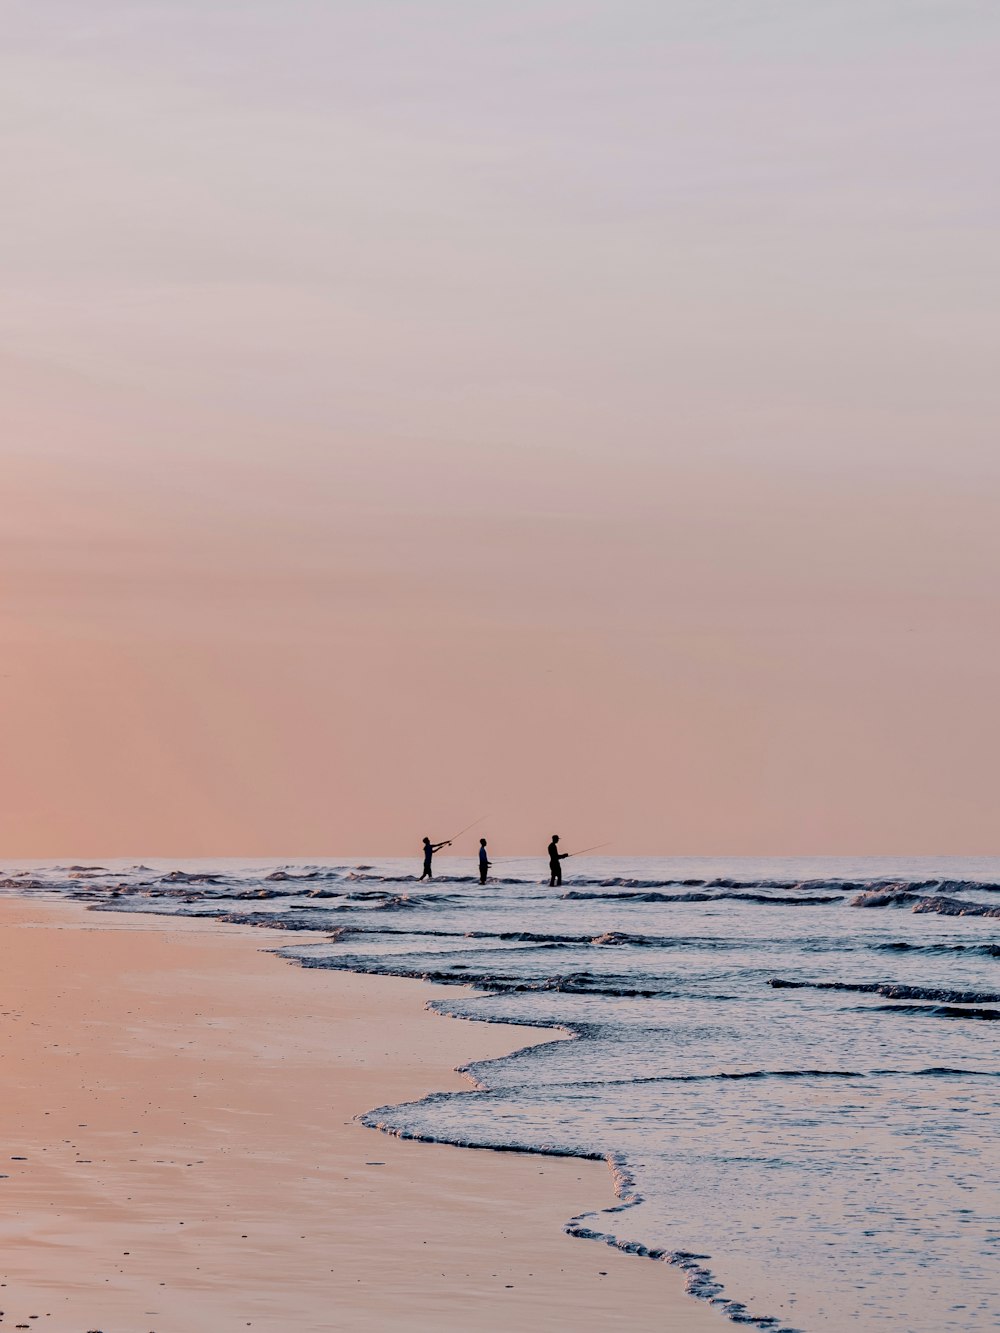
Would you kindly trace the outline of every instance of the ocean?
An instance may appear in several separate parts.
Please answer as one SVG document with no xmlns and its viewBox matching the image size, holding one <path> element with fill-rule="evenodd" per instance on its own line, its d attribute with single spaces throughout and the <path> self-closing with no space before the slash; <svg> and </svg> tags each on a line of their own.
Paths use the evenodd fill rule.
<svg viewBox="0 0 1000 1333">
<path fill-rule="evenodd" d="M 582 857 L 564 863 L 564 886 L 550 890 L 544 858 L 507 859 L 483 888 L 468 858 L 437 856 L 434 881 L 418 883 L 419 860 L 223 861 L 8 866 L 0 883 L 8 894 L 70 896 L 104 910 L 166 913 L 287 929 L 284 957 L 297 965 L 432 979 L 449 988 L 433 1006 L 446 1017 L 552 1028 L 552 1041 L 468 1067 L 469 1091 L 436 1094 L 413 1104 L 373 1108 L 365 1123 L 403 1136 L 468 1146 L 607 1159 L 614 1175 L 618 1204 L 566 1222 L 583 1243 L 606 1242 L 683 1268 L 692 1297 L 712 1302 L 734 1322 L 786 1333 L 854 1329 L 934 1333 L 1000 1329 L 1000 859 L 739 859 Z"/>
</svg>

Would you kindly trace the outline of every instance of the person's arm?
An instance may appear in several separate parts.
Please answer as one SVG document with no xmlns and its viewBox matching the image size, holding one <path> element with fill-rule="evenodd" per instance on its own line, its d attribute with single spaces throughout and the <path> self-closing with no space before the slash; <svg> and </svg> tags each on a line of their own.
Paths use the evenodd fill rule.
<svg viewBox="0 0 1000 1333">
<path fill-rule="evenodd" d="M 566 853 L 558 853 L 559 859 L 565 859 L 572 854 Z"/>
<path fill-rule="evenodd" d="M 435 852 L 446 846 L 452 845 L 450 841 L 446 841 L 439 844 L 433 844 L 432 847 Z"/>
</svg>

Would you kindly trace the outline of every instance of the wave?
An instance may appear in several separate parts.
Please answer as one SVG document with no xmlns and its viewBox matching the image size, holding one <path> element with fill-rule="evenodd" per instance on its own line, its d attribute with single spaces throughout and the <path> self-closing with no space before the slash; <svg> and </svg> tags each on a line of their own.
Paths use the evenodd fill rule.
<svg viewBox="0 0 1000 1333">
<path fill-rule="evenodd" d="M 229 912 L 224 909 L 217 909 L 205 914 L 223 923 L 291 931 L 309 931 L 320 934 L 325 928 L 324 924 L 302 916 L 294 917 L 273 914 Z"/>
<path fill-rule="evenodd" d="M 841 894 L 901 890 L 917 893 L 953 894 L 974 891 L 1000 892 L 1000 883 L 962 879 L 876 879 L 866 880 L 827 878 L 807 879 L 793 878 L 719 877 L 711 879 L 695 878 L 643 878 L 625 875 L 605 876 L 574 874 L 572 883 L 584 888 L 617 888 L 631 890 L 689 889 L 710 892 L 719 890 L 796 892 L 804 894 L 827 893 Z M 386 883 L 401 883 L 419 880 L 416 873 L 387 873 L 370 866 L 359 865 L 349 869 L 341 867 L 313 867 L 299 871 L 279 868 L 262 878 L 279 881 L 314 880 L 323 878 Z M 543 884 L 547 879 L 547 873 L 536 876 L 490 875 L 489 885 L 526 885 Z M 432 882 L 478 885 L 478 875 L 471 870 L 467 873 L 441 872 L 434 875 Z"/>
<path fill-rule="evenodd" d="M 495 940 L 499 942 L 580 946 L 601 943 L 603 939 L 584 934 L 570 935 L 518 930 L 505 931 L 461 930 L 404 927 L 397 929 L 380 924 L 376 928 L 363 925 L 341 925 L 336 928 L 337 938 L 346 938 L 351 935 L 370 936 L 375 938 L 384 937 L 431 939 Z M 622 938 L 638 944 L 665 945 L 673 941 L 638 936 Z M 297 910 L 309 910 L 307 905 L 302 905 Z"/>
<path fill-rule="evenodd" d="M 680 935 L 650 935 L 608 930 L 597 935 L 542 932 L 527 930 L 436 929 L 432 927 L 407 925 L 396 928 L 379 919 L 377 925 L 342 924 L 336 927 L 337 939 L 345 939 L 353 935 L 361 936 L 424 939 L 457 939 L 574 947 L 624 948 L 720 952 L 743 951 L 748 947 L 744 938 L 738 937 L 688 936 Z M 852 946 L 808 939 L 785 942 L 809 952 L 841 952 Z M 288 910 L 305 911 L 312 910 L 309 904 L 291 904 Z"/>
<path fill-rule="evenodd" d="M 897 1004 L 866 1007 L 862 1012 L 874 1013 L 879 1012 L 938 1017 L 989 1021 L 1000 1020 L 1000 1010 L 983 1008 L 967 1008 L 945 1004 L 933 1006 L 925 1005 Z"/>
<path fill-rule="evenodd" d="M 911 885 L 897 885 L 865 890 L 851 900 L 850 906 L 868 908 L 891 907 L 910 907 L 914 913 L 933 913 L 952 916 L 977 916 L 1000 919 L 1000 907 L 992 907 L 988 904 L 944 895 L 927 895 L 917 892 Z M 975 885 L 970 887 L 991 889 L 995 886 Z"/>
<path fill-rule="evenodd" d="M 324 933 L 332 929 L 331 917 L 334 912 L 349 910 L 348 906 L 339 904 L 325 907 L 312 907 L 307 904 L 296 905 L 292 904 L 288 912 L 272 913 L 234 912 L 220 906 L 202 914 L 229 924 L 239 924 L 257 927 Z M 377 897 L 368 911 L 379 913 L 411 908 L 421 905 L 406 895 L 386 895 Z M 350 933 L 377 936 L 394 932 L 386 932 L 347 928 Z M 303 915 L 291 916 L 291 912 L 303 913 L 312 912 L 317 916 L 307 917 Z M 337 927 L 338 936 L 342 928 Z"/>
<path fill-rule="evenodd" d="M 446 1143 L 473 1149 L 505 1151 L 536 1155 L 605 1161 L 610 1168 L 618 1204 L 595 1213 L 582 1214 L 566 1222 L 564 1231 L 575 1238 L 599 1241 L 631 1255 L 669 1263 L 682 1269 L 687 1275 L 686 1289 L 689 1294 L 714 1306 L 732 1322 L 776 1333 L 798 1333 L 802 1331 L 772 1316 L 754 1314 L 745 1303 L 726 1295 L 724 1286 L 705 1265 L 709 1255 L 657 1247 L 585 1225 L 591 1218 L 628 1216 L 629 1210 L 644 1202 L 624 1155 L 589 1150 L 580 1145 L 540 1144 L 437 1133 L 400 1122 L 399 1115 L 412 1107 L 426 1108 L 450 1102 L 456 1094 L 433 1093 L 417 1103 L 380 1107 L 358 1116 L 359 1123 L 401 1139 L 430 1143 Z M 460 1094 L 463 1098 L 490 1097 L 488 1088 Z"/>
<path fill-rule="evenodd" d="M 621 876 L 606 878 L 574 876 L 574 882 L 595 887 L 617 887 L 642 889 L 677 888 L 690 888 L 710 890 L 727 889 L 751 889 L 784 891 L 853 893 L 904 888 L 913 892 L 956 893 L 974 891 L 1000 892 L 1000 882 L 948 878 L 916 880 L 893 879 L 847 880 L 834 878 L 796 879 L 719 877 L 712 879 L 639 879 Z"/>
<path fill-rule="evenodd" d="M 574 876 L 574 883 L 584 887 L 646 890 L 677 889 L 697 889 L 706 891 L 731 890 L 743 891 L 754 890 L 801 893 L 806 894 L 825 893 L 841 895 L 852 893 L 904 891 L 916 893 L 952 894 L 975 891 L 1000 892 L 1000 884 L 994 882 L 957 879 L 894 880 L 841 880 L 833 878 L 813 879 L 767 879 L 724 877 L 712 879 L 640 879 L 620 876 L 607 878 Z"/>
<path fill-rule="evenodd" d="M 528 980 L 484 976 L 475 983 L 493 990 L 501 989 L 506 993 L 520 993 L 543 992 L 602 995 L 635 998 L 649 998 L 682 997 L 684 993 L 672 988 L 650 984 L 644 985 L 638 984 L 631 978 L 595 974 L 584 971 Z M 728 998 L 721 995 L 707 998 Z"/>
<path fill-rule="evenodd" d="M 311 870 L 298 873 L 281 870 L 273 871 L 263 877 L 265 881 L 278 882 L 297 882 L 323 880 L 341 880 L 345 877 L 342 871 L 332 870 Z"/>
<path fill-rule="evenodd" d="M 217 873 L 199 872 L 191 873 L 176 869 L 160 876 L 160 882 L 174 884 L 197 884 L 217 885 L 232 882 L 231 877 Z"/>
<path fill-rule="evenodd" d="M 496 995 L 564 994 L 637 999 L 690 999 L 690 992 L 665 984 L 640 984 L 629 976 L 595 974 L 584 971 L 526 978 L 518 974 L 478 969 L 472 962 L 453 961 L 448 968 L 434 965 L 419 955 L 413 961 L 397 955 L 387 958 L 351 955 L 317 956 L 284 951 L 276 951 L 292 959 L 303 967 L 405 977 L 446 985 L 473 986 Z M 730 1001 L 738 997 L 720 993 L 703 995 L 700 999 L 716 1001 Z M 261 918 L 250 922 L 255 925 L 274 925 L 273 919 Z M 224 916 L 218 919 L 245 923 L 245 918 Z M 283 928 L 306 930 L 313 927 L 293 924 Z M 550 1026 L 533 1018 L 527 1026 Z"/>
<path fill-rule="evenodd" d="M 166 884 L 162 881 L 154 882 L 124 883 L 75 889 L 69 896 L 74 900 L 96 902 L 127 897 L 144 899 L 163 898 L 195 903 L 217 900 L 226 901 L 235 901 L 247 899 L 268 899 L 287 895 L 278 892 L 261 889 L 221 893 L 197 892 L 198 885 L 193 886 L 183 881 Z"/>
<path fill-rule="evenodd" d="M 1000 1002 L 1000 992 L 963 991 L 945 988 L 925 987 L 881 982 L 855 983 L 834 981 L 822 982 L 787 980 L 779 978 L 770 978 L 768 984 L 774 989 L 810 989 L 860 993 L 873 993 L 892 999 L 939 1001 L 951 1004 L 986 1004 Z"/>
<path fill-rule="evenodd" d="M 935 1066 L 916 1070 L 898 1069 L 848 1070 L 811 1068 L 795 1069 L 770 1069 L 739 1071 L 727 1071 L 699 1074 L 657 1075 L 613 1079 L 578 1080 L 560 1086 L 566 1087 L 583 1088 L 663 1084 L 691 1084 L 717 1082 L 721 1083 L 808 1079 L 867 1080 L 889 1077 L 900 1078 L 1000 1078 L 1000 1070 L 974 1070 L 942 1066 Z"/>
<path fill-rule="evenodd" d="M 987 904 L 941 896 L 920 898 L 913 906 L 914 913 L 934 913 L 950 916 L 976 916 L 1000 919 L 1000 907 L 991 907 Z"/>
<path fill-rule="evenodd" d="M 888 942 L 870 943 L 866 947 L 872 951 L 897 953 L 910 952 L 932 956 L 965 955 L 1000 959 L 1000 944 L 991 943 L 975 944 L 920 944 L 903 941 L 892 941 Z"/>
<path fill-rule="evenodd" d="M 711 1256 L 649 1247 L 640 1242 L 625 1240 L 612 1233 L 595 1230 L 582 1224 L 582 1219 L 572 1219 L 564 1228 L 567 1234 L 576 1238 L 599 1241 L 625 1253 L 668 1263 L 686 1272 L 685 1288 L 688 1294 L 716 1306 L 732 1322 L 767 1330 L 771 1333 L 802 1333 L 802 1331 L 781 1323 L 776 1317 L 754 1315 L 743 1302 L 724 1296 L 725 1287 L 702 1262 Z M 617 1207 L 604 1210 L 610 1214 L 620 1212 L 640 1200 L 636 1197 Z"/>
<path fill-rule="evenodd" d="M 379 902 L 386 903 L 416 905 L 428 902 L 441 903 L 445 900 L 446 895 L 408 894 L 393 893 L 385 890 L 356 890 L 339 895 L 345 902 Z"/>
<path fill-rule="evenodd" d="M 611 901 L 654 902 L 675 902 L 690 903 L 731 900 L 771 905 L 819 905 L 841 902 L 840 896 L 821 896 L 809 897 L 797 895 L 780 896 L 773 894 L 738 891 L 728 891 L 711 893 L 699 891 L 673 894 L 654 891 L 611 893 L 612 894 L 571 889 L 561 895 L 563 899 L 578 900 L 606 899 Z"/>
</svg>

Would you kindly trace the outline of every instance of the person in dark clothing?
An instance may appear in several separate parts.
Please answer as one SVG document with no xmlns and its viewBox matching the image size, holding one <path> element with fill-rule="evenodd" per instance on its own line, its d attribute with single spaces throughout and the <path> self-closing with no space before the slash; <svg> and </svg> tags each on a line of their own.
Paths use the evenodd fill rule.
<svg viewBox="0 0 1000 1333">
<path fill-rule="evenodd" d="M 560 852 L 558 848 L 559 835 L 553 835 L 548 850 L 550 869 L 550 887 L 558 886 L 562 884 L 561 860 L 566 858 L 569 854 Z"/>
<path fill-rule="evenodd" d="M 481 837 L 479 851 L 479 864 L 480 884 L 485 885 L 487 881 L 488 870 L 491 864 L 488 858 L 487 845 L 487 840 Z"/>
<path fill-rule="evenodd" d="M 432 860 L 433 854 L 445 846 L 451 845 L 450 840 L 436 844 L 432 844 L 426 835 L 423 839 L 423 871 L 419 880 L 429 879 L 433 878 L 432 865 Z"/>
</svg>

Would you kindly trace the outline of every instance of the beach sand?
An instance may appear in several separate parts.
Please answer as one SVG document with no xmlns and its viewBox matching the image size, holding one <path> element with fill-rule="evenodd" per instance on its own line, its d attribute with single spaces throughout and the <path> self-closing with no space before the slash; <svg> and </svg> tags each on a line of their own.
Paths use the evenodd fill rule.
<svg viewBox="0 0 1000 1333">
<path fill-rule="evenodd" d="M 3 1035 L 3 1095 L 0 1110 L 0 1330 L 23 1326 L 65 1333 L 317 1333 L 328 1330 L 573 1329 L 722 1330 L 726 1320 L 685 1294 L 678 1270 L 563 1234 L 567 1218 L 614 1202 L 609 1169 L 602 1163 L 486 1152 L 401 1141 L 358 1125 L 351 1117 L 375 1106 L 469 1085 L 452 1067 L 468 1060 L 504 1054 L 533 1040 L 525 1029 L 450 1021 L 422 1008 L 439 989 L 421 982 L 301 969 L 260 950 L 289 942 L 287 934 L 152 917 L 92 913 L 77 905 L 0 899 L 0 1019 Z"/>
</svg>

